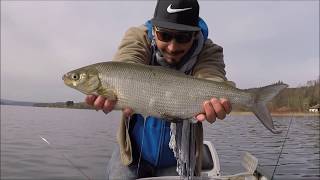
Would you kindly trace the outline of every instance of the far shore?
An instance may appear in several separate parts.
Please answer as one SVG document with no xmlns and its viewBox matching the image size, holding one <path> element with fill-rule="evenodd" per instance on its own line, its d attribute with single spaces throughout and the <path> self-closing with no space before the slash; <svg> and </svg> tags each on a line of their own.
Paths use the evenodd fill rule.
<svg viewBox="0 0 320 180">
<path fill-rule="evenodd" d="M 274 116 L 320 116 L 320 113 L 318 112 L 308 113 L 310 112 L 272 112 L 271 115 Z M 254 113 L 251 112 L 246 112 L 234 111 L 229 114 L 234 115 L 249 115 Z"/>
<path fill-rule="evenodd" d="M 58 108 L 77 109 L 86 109 L 93 110 L 95 109 L 91 106 L 87 105 L 84 103 L 76 103 L 72 105 L 66 105 L 63 103 L 39 103 L 32 106 L 35 107 L 41 107 Z M 320 118 L 320 113 L 318 112 L 271 112 L 271 115 L 274 116 L 297 116 L 295 117 L 302 116 L 319 116 Z M 253 113 L 248 111 L 237 111 L 235 110 L 231 112 L 230 115 L 253 115 Z M 4 104 L 3 104 L 1 105 L 6 105 Z"/>
</svg>

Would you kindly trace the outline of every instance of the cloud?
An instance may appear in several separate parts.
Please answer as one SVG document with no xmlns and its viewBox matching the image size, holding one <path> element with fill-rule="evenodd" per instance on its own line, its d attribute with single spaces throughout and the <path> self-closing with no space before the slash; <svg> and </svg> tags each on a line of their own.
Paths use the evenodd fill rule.
<svg viewBox="0 0 320 180">
<path fill-rule="evenodd" d="M 123 35 L 129 26 L 139 26 L 152 17 L 156 1 L 18 1 L 3 1 L 1 7 L 1 97 L 22 100 L 48 101 L 83 100 L 83 95 L 63 85 L 61 78 L 62 74 L 79 67 L 97 62 L 110 60 L 116 50 Z M 199 1 L 201 17 L 205 19 L 209 27 L 209 37 L 224 48 L 225 60 L 228 78 L 234 81 L 241 87 L 245 88 L 272 83 L 278 80 L 283 80 L 293 86 L 303 83 L 314 78 L 319 71 L 314 70 L 319 58 L 319 3 L 314 1 L 276 2 L 265 2 L 243 1 L 239 2 L 221 1 Z"/>
<path fill-rule="evenodd" d="M 201 8 L 203 16 L 211 18 L 207 19 L 211 32 L 211 38 L 217 43 L 224 47 L 225 60 L 228 78 L 236 82 L 239 87 L 246 88 L 268 84 L 280 80 L 289 83 L 292 87 L 296 86 L 316 77 L 318 72 L 312 70 L 318 62 L 314 61 L 308 61 L 308 59 L 319 59 L 319 2 L 305 2 L 299 1 L 289 2 L 285 1 L 281 2 L 268 1 L 258 2 L 253 1 L 247 2 L 212 2 L 204 1 L 206 5 Z M 302 65 L 304 70 L 301 70 Z"/>
</svg>

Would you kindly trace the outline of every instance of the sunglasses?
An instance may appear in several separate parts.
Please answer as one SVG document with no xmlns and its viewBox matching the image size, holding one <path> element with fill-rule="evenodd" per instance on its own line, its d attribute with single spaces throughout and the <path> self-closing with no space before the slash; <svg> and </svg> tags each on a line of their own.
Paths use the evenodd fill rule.
<svg viewBox="0 0 320 180">
<path fill-rule="evenodd" d="M 187 43 L 191 41 L 194 34 L 194 32 L 174 32 L 162 29 L 157 28 L 155 25 L 154 30 L 158 39 L 163 42 L 169 42 L 173 39 L 175 39 L 177 43 Z"/>
</svg>

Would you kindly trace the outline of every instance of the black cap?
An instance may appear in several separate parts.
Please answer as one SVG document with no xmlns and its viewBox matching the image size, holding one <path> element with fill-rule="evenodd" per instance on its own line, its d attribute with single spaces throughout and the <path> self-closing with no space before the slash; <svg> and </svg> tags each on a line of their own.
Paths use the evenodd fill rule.
<svg viewBox="0 0 320 180">
<path fill-rule="evenodd" d="M 152 24 L 159 27 L 177 30 L 186 31 L 198 31 L 201 29 L 198 27 L 199 11 L 199 5 L 197 1 L 198 0 L 158 0 L 157 3 L 155 10 L 153 19 L 151 19 Z"/>
</svg>

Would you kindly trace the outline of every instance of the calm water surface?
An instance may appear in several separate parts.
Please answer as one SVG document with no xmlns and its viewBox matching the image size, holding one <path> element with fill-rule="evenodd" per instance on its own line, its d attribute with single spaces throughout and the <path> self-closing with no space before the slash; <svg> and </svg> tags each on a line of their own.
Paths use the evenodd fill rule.
<svg viewBox="0 0 320 180">
<path fill-rule="evenodd" d="M 1 106 L 1 178 L 6 180 L 13 179 L 87 179 L 76 169 L 78 168 L 93 179 L 105 179 L 105 169 L 116 142 L 115 138 L 120 116 L 118 112 L 107 114 L 90 110 L 61 109 L 57 108 L 44 108 L 9 106 Z M 283 130 L 282 134 L 275 135 L 266 130 L 256 119 L 253 115 L 230 115 L 223 121 L 218 121 L 212 125 L 204 122 L 205 139 L 213 142 L 218 152 L 220 159 L 222 174 L 236 173 L 242 171 L 240 163 L 240 155 L 247 150 L 259 159 L 260 168 L 270 177 L 274 174 L 273 179 L 279 180 L 300 179 L 320 179 L 319 142 L 319 117 L 274 117 L 277 128 Z M 50 147 L 39 136 L 46 138 L 51 143 Z M 71 160 L 76 167 L 71 166 L 64 156 Z M 291 125 L 287 138 L 286 133 L 291 121 Z M 281 148 L 282 152 L 279 160 Z M 278 161 L 278 166 L 275 168 Z"/>
</svg>

